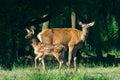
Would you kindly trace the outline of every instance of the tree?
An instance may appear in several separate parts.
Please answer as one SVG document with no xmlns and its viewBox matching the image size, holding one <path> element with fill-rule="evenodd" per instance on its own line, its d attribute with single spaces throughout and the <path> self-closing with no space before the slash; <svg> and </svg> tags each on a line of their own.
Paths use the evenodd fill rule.
<svg viewBox="0 0 120 80">
<path fill-rule="evenodd" d="M 42 27 L 42 31 L 48 28 L 49 24 L 49 21 L 45 21 L 47 22 L 44 22 Z M 47 15 L 47 14 L 43 16 L 44 17 L 48 16 Z"/>
<path fill-rule="evenodd" d="M 73 10 L 72 8 L 71 11 L 71 20 L 72 28 L 76 28 L 76 14 Z"/>
</svg>

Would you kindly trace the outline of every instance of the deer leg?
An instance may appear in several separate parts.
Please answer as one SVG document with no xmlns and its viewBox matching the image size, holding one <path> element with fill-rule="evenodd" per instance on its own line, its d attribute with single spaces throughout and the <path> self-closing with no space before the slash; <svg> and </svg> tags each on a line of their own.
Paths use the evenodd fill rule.
<svg viewBox="0 0 120 80">
<path fill-rule="evenodd" d="M 77 71 L 76 60 L 77 60 L 77 56 L 76 55 L 77 49 L 74 49 L 73 53 L 74 63 L 74 67 L 75 71 Z"/>
<path fill-rule="evenodd" d="M 59 72 L 60 72 L 63 62 L 63 60 L 60 60 L 59 65 Z"/>
<path fill-rule="evenodd" d="M 77 58 L 75 55 L 74 60 L 74 66 L 76 72 L 77 70 L 76 62 Z"/>
<path fill-rule="evenodd" d="M 43 55 L 42 59 L 41 63 L 42 61 L 43 70 L 46 71 L 46 68 L 44 60 L 44 56 Z"/>
<path fill-rule="evenodd" d="M 58 72 L 60 72 L 63 62 L 63 60 L 59 60 L 58 63 L 59 61 L 59 67 Z"/>
<path fill-rule="evenodd" d="M 83 45 L 76 45 L 74 48 L 73 52 L 74 64 L 74 68 L 76 72 L 77 70 L 77 63 L 76 65 L 77 56 L 76 55 L 78 50 L 82 48 L 80 47 Z"/>
<path fill-rule="evenodd" d="M 55 53 L 53 54 L 55 58 L 56 58 L 59 63 L 59 66 L 58 73 L 61 69 L 61 65 L 62 67 L 63 62 L 60 58 L 60 54 L 59 53 Z"/>
<path fill-rule="evenodd" d="M 67 67 L 68 65 L 68 70 L 69 72 L 71 62 L 73 49 L 74 49 L 74 46 L 69 46 L 69 50 L 68 59 Z"/>
<path fill-rule="evenodd" d="M 37 55 L 34 60 L 35 64 L 35 68 L 38 69 L 37 59 L 40 58 L 40 55 Z"/>
</svg>

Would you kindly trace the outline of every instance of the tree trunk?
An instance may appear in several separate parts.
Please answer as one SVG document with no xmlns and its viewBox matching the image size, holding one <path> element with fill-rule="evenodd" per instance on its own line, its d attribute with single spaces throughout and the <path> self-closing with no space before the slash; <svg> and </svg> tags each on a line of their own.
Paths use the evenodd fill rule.
<svg viewBox="0 0 120 80">
<path fill-rule="evenodd" d="M 49 24 L 49 21 L 45 22 L 44 22 L 42 26 L 42 31 L 48 28 Z M 46 14 L 42 17 L 46 17 L 48 15 Z"/>
<path fill-rule="evenodd" d="M 74 11 L 73 10 L 72 8 L 71 10 L 71 22 L 72 28 L 76 28 L 76 15 Z"/>
</svg>

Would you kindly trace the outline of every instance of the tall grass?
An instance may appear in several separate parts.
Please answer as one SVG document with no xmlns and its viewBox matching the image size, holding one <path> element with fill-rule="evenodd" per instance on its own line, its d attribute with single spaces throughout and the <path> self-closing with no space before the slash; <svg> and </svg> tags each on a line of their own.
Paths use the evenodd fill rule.
<svg viewBox="0 0 120 80">
<path fill-rule="evenodd" d="M 80 66 L 77 72 L 75 72 L 73 68 L 72 68 L 69 73 L 65 67 L 64 66 L 59 74 L 57 71 L 57 69 L 52 69 L 50 68 L 46 71 L 48 72 L 43 71 L 41 67 L 41 70 L 36 70 L 32 67 L 28 67 L 24 68 L 20 67 L 21 68 L 15 68 L 11 71 L 0 70 L 0 80 L 119 80 L 120 78 L 120 67 L 106 67 L 108 68 L 102 67 L 97 67 L 99 66 L 91 68 L 81 66 L 81 68 Z"/>
</svg>

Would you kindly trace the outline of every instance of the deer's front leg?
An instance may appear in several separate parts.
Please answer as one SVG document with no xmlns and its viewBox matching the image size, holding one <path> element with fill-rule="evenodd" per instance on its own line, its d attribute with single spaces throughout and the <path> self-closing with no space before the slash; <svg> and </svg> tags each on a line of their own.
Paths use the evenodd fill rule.
<svg viewBox="0 0 120 80">
<path fill-rule="evenodd" d="M 41 60 L 44 72 L 45 70 L 46 72 L 46 68 L 44 60 L 44 55 Z"/>
<path fill-rule="evenodd" d="M 40 55 L 37 55 L 34 60 L 35 64 L 35 69 L 38 69 L 37 59 L 41 58 L 40 57 Z"/>
<path fill-rule="evenodd" d="M 69 46 L 69 50 L 68 59 L 67 67 L 68 65 L 68 72 L 70 70 L 70 66 L 72 57 L 72 53 L 74 48 L 74 46 Z"/>
</svg>

